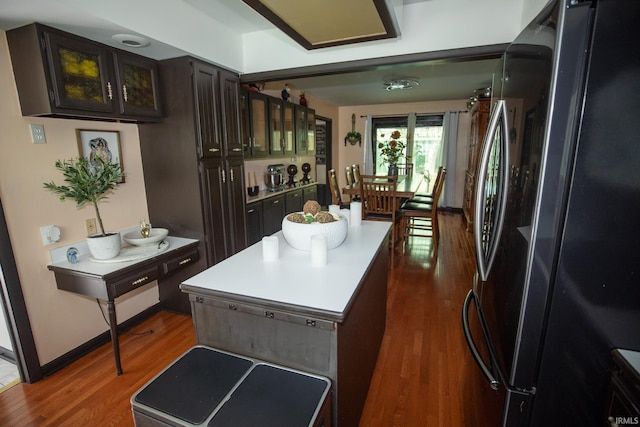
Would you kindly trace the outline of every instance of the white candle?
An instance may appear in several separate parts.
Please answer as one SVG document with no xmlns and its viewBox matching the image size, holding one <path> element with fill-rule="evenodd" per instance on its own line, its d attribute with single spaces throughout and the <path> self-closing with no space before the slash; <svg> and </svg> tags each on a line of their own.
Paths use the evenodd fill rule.
<svg viewBox="0 0 640 427">
<path fill-rule="evenodd" d="M 321 267 L 326 265 L 328 256 L 327 240 L 326 236 L 322 235 L 312 235 L 310 242 L 310 249 L 311 265 L 315 267 Z"/>
<path fill-rule="evenodd" d="M 331 204 L 328 208 L 330 213 L 339 214 L 340 212 L 340 206 L 338 205 Z"/>
<path fill-rule="evenodd" d="M 361 225 L 362 217 L 362 206 L 361 202 L 353 201 L 350 205 L 350 219 L 351 217 L 350 225 L 355 227 Z"/>
<path fill-rule="evenodd" d="M 346 219 L 348 224 L 350 224 L 351 218 L 351 214 L 349 209 L 341 209 L 340 212 L 341 215 Z"/>
<path fill-rule="evenodd" d="M 262 240 L 262 246 L 263 262 L 273 262 L 279 260 L 279 240 L 277 236 L 265 236 Z"/>
</svg>

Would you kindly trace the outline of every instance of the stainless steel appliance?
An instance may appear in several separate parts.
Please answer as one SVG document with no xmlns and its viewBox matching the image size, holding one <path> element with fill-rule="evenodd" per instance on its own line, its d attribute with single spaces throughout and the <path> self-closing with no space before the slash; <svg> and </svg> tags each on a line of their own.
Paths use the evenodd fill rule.
<svg viewBox="0 0 640 427">
<path fill-rule="evenodd" d="M 285 187 L 284 178 L 285 166 L 282 164 L 276 164 L 272 165 L 268 165 L 264 177 L 267 191 L 269 192 L 282 191 Z"/>
<path fill-rule="evenodd" d="M 637 46 L 640 39 L 640 2 L 635 0 L 551 1 L 505 52 L 493 83 L 492 115 L 483 146 L 477 181 L 474 233 L 478 273 L 463 305 L 463 328 L 474 362 L 465 363 L 466 426 L 600 426 L 605 424 L 609 379 L 615 367 L 610 351 L 615 347 L 640 351 L 640 261 L 637 254 L 640 235 L 637 219 L 640 208 L 640 122 L 637 117 L 640 96 L 640 57 Z"/>
</svg>

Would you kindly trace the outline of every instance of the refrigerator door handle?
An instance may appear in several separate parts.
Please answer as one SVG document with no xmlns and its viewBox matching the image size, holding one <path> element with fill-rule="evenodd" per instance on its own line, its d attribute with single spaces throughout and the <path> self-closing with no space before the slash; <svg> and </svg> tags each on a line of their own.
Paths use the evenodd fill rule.
<svg viewBox="0 0 640 427">
<path fill-rule="evenodd" d="M 498 390 L 499 383 L 489 369 L 480 355 L 472 335 L 469 324 L 468 312 L 472 299 L 477 306 L 477 294 L 471 289 L 464 300 L 462 315 L 462 319 L 464 334 L 469 348 L 477 364 L 485 377 L 489 381 L 490 387 L 494 390 Z"/>
<path fill-rule="evenodd" d="M 508 181 L 507 176 L 508 148 L 509 144 L 508 137 L 507 108 L 505 100 L 499 100 L 497 103 L 490 119 L 480 157 L 476 181 L 476 188 L 474 206 L 473 230 L 478 273 L 482 281 L 486 281 L 498 247 L 498 243 L 503 226 L 506 209 L 506 193 L 508 189 Z M 483 245 L 485 221 L 485 212 L 487 196 L 485 182 L 489 172 L 489 164 L 491 160 L 491 153 L 500 120 L 502 120 L 503 128 L 498 143 L 500 144 L 499 175 L 501 179 L 501 188 L 496 189 L 499 203 L 497 210 L 496 228 L 487 236 L 486 249 Z"/>
</svg>

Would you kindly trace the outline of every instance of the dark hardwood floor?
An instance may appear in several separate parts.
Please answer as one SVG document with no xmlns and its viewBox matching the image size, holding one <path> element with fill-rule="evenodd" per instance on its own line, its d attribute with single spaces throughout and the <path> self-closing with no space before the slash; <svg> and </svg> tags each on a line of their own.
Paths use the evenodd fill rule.
<svg viewBox="0 0 640 427">
<path fill-rule="evenodd" d="M 389 275 L 387 327 L 360 424 L 361 427 L 394 426 L 465 426 L 461 383 L 466 367 L 466 346 L 460 322 L 462 302 L 469 287 L 474 269 L 473 247 L 470 234 L 465 231 L 462 216 L 458 214 L 440 214 L 441 240 L 436 254 L 429 238 L 411 238 L 409 249 Z M 152 335 L 121 335 L 121 352 L 124 374 L 116 377 L 111 345 L 107 344 L 60 371 L 34 384 L 19 384 L 0 394 L 0 426 L 133 426 L 129 398 L 152 377 L 196 343 L 190 317 L 165 312 L 161 312 L 129 331 L 139 333 L 152 329 Z"/>
</svg>

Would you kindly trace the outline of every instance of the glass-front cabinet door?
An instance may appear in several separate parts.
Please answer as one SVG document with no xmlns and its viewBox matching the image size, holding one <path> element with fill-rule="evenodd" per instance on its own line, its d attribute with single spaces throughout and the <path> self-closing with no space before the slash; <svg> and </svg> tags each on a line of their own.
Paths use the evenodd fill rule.
<svg viewBox="0 0 640 427">
<path fill-rule="evenodd" d="M 293 155 L 295 152 L 295 147 L 294 104 L 293 104 L 284 101 L 283 106 L 283 144 L 284 154 L 287 156 Z"/>
<path fill-rule="evenodd" d="M 254 92 L 249 92 L 250 116 L 250 151 L 252 157 L 263 157 L 267 155 L 269 151 L 268 146 L 269 131 L 268 128 L 268 101 L 265 95 Z"/>
<path fill-rule="evenodd" d="M 269 107 L 269 126 L 270 154 L 275 156 L 284 154 L 283 116 L 283 102 L 279 99 L 270 97 L 268 101 Z"/>
<path fill-rule="evenodd" d="M 158 68 L 156 62 L 136 55 L 128 55 L 122 52 L 114 53 L 114 61 L 117 70 L 120 113 L 126 115 L 161 117 L 161 108 L 159 100 Z"/>
<path fill-rule="evenodd" d="M 307 142 L 307 154 L 315 154 L 316 145 L 315 142 L 315 110 L 307 110 L 306 117 Z"/>
<path fill-rule="evenodd" d="M 55 107 L 91 111 L 114 112 L 114 100 L 115 80 L 111 72 L 110 51 L 101 45 L 66 37 L 56 33 L 44 32 L 45 42 L 49 51 L 49 61 L 52 72 L 52 88 L 51 99 Z"/>
</svg>

